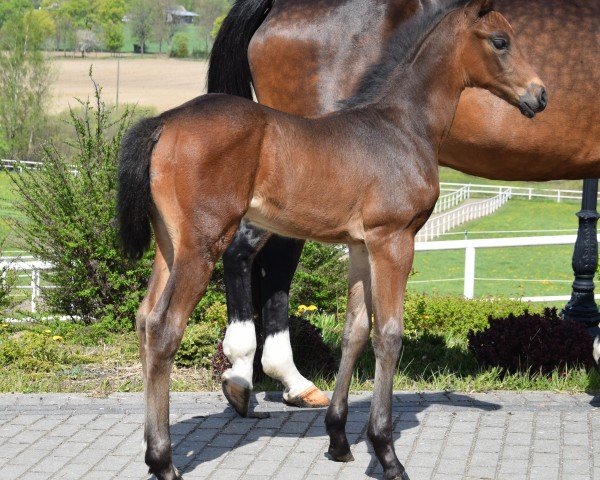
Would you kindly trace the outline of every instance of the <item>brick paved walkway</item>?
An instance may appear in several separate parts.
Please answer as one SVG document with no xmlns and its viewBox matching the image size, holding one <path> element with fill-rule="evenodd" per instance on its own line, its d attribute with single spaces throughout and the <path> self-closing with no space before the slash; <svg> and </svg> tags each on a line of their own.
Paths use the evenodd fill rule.
<svg viewBox="0 0 600 480">
<path fill-rule="evenodd" d="M 600 479 L 600 455 L 594 460 L 594 451 L 600 451 L 600 397 L 533 392 L 529 393 L 450 394 L 436 393 L 417 394 L 398 392 L 394 399 L 394 430 L 399 458 L 405 463 L 412 480 L 452 479 L 565 480 Z M 184 473 L 185 479 L 338 479 L 381 478 L 381 472 L 365 440 L 365 428 L 371 394 L 352 395 L 348 431 L 355 460 L 347 465 L 329 461 L 325 455 L 327 440 L 323 426 L 324 410 L 301 410 L 284 407 L 278 394 L 257 394 L 257 411 L 272 412 L 268 419 L 240 419 L 228 408 L 221 394 L 214 393 L 172 394 L 171 420 L 175 463 Z M 47 395 L 0 395 L 0 479 L 147 479 L 141 449 L 143 408 L 141 394 L 120 394 L 105 398 L 51 394 Z"/>
</svg>

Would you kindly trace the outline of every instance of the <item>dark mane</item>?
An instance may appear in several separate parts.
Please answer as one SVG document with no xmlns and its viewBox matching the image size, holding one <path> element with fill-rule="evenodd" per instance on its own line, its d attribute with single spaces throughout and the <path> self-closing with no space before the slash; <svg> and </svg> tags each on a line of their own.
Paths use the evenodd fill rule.
<svg viewBox="0 0 600 480">
<path fill-rule="evenodd" d="M 377 100 L 378 95 L 396 67 L 409 64 L 426 38 L 447 14 L 469 3 L 470 0 L 453 0 L 444 5 L 425 12 L 400 25 L 395 31 L 388 42 L 380 62 L 369 69 L 363 78 L 355 95 L 339 103 L 342 108 L 350 108 L 372 103 Z"/>
</svg>

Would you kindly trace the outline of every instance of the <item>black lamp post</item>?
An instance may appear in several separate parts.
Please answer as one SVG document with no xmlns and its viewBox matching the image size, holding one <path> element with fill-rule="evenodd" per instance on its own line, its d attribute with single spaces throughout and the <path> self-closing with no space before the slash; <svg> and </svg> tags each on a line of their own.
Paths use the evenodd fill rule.
<svg viewBox="0 0 600 480">
<path fill-rule="evenodd" d="M 582 202 L 582 209 L 576 214 L 579 218 L 579 225 L 577 238 L 574 249 L 572 264 L 575 277 L 572 287 L 572 296 L 562 312 L 565 319 L 574 320 L 582 323 L 589 328 L 597 327 L 600 321 L 600 314 L 594 298 L 594 284 L 593 280 L 597 269 L 598 261 L 597 223 L 600 216 L 597 211 L 598 179 L 585 179 L 583 183 Z"/>
</svg>

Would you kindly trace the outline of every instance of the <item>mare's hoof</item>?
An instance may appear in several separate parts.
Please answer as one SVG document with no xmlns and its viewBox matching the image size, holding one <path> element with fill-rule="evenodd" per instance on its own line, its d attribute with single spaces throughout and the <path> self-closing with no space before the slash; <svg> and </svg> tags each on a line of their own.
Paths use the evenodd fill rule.
<svg viewBox="0 0 600 480">
<path fill-rule="evenodd" d="M 330 404 L 329 399 L 320 389 L 313 385 L 294 397 L 287 397 L 284 393 L 284 402 L 288 405 L 303 408 L 317 408 L 326 407 Z"/>
<path fill-rule="evenodd" d="M 248 415 L 249 402 L 250 398 L 250 388 L 235 381 L 234 379 L 222 379 L 222 389 L 225 396 L 229 403 L 240 416 L 245 417 Z"/>
<path fill-rule="evenodd" d="M 385 476 L 384 478 L 388 480 L 410 480 L 409 476 L 408 475 L 405 470 L 401 473 L 390 477 Z"/>
<path fill-rule="evenodd" d="M 147 473 L 152 474 L 159 480 L 184 480 L 182 475 L 181 475 L 176 467 L 172 466 L 164 473 L 155 473 L 151 467 Z"/>
<path fill-rule="evenodd" d="M 331 448 L 329 448 L 328 453 L 334 461 L 347 463 L 348 462 L 354 461 L 354 458 L 351 452 L 349 451 L 345 453 L 340 453 L 336 452 Z"/>
</svg>

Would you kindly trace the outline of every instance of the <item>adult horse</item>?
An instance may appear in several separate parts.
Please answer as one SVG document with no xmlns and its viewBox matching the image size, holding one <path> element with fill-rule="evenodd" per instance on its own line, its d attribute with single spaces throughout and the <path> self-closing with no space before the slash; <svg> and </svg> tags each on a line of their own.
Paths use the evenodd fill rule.
<svg viewBox="0 0 600 480">
<path fill-rule="evenodd" d="M 353 459 L 345 433 L 348 404 L 348 391 L 355 361 L 369 339 L 373 316 L 372 341 L 376 359 L 374 391 L 367 433 L 387 479 L 409 480 L 395 453 L 392 435 L 392 384 L 403 336 L 403 296 L 412 264 L 415 235 L 430 215 L 439 194 L 438 147 L 449 132 L 462 91 L 469 85 L 487 89 L 531 118 L 546 107 L 547 97 L 543 83 L 520 52 L 510 25 L 503 16 L 491 10 L 491 0 L 456 0 L 442 8 L 429 9 L 406 28 L 394 33 L 381 61 L 364 80 L 363 88 L 336 113 L 310 119 L 289 115 L 237 96 L 205 95 L 158 116 L 141 120 L 124 135 L 120 155 L 118 210 L 119 232 L 126 253 L 139 259 L 151 241 L 150 224 L 156 237 L 156 255 L 148 290 L 138 312 L 137 324 L 145 387 L 145 461 L 160 480 L 181 478 L 172 463 L 169 429 L 169 376 L 188 318 L 204 292 L 216 262 L 228 246 L 242 218 L 287 236 L 349 245 L 350 279 L 347 316 L 340 371 L 325 422 L 330 439 L 329 454 L 339 462 Z"/>
<path fill-rule="evenodd" d="M 510 21 L 521 38 L 525 53 L 540 72 L 552 95 L 552 103 L 545 115 L 533 123 L 524 119 L 514 110 L 485 90 L 468 89 L 463 93 L 451 131 L 440 152 L 440 163 L 474 175 L 503 180 L 543 180 L 600 177 L 600 97 L 596 92 L 600 79 L 600 1 L 554 0 L 499 0 L 497 7 Z M 260 102 L 283 111 L 306 116 L 322 114 L 339 108 L 339 101 L 355 93 L 369 67 L 379 61 L 392 31 L 433 3 L 443 3 L 448 0 L 331 0 L 323 3 L 311 0 L 237 0 L 225 21 L 213 47 L 207 90 L 251 97 L 251 84 Z M 239 414 L 246 415 L 252 380 L 252 362 L 256 345 L 251 321 L 254 313 L 253 296 L 262 316 L 266 340 L 262 360 L 265 372 L 285 384 L 284 397 L 289 403 L 305 406 L 320 406 L 327 403 L 326 397 L 298 372 L 293 362 L 288 333 L 288 292 L 304 241 L 283 238 L 243 224 L 224 257 L 228 310 L 230 326 L 224 344 L 225 350 L 233 366 L 223 377 L 223 391 Z"/>
</svg>

